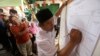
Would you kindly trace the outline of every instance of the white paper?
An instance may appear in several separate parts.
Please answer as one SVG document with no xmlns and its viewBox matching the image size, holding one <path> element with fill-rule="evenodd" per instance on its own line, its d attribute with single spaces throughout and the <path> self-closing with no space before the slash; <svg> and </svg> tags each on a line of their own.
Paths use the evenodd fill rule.
<svg viewBox="0 0 100 56">
<path fill-rule="evenodd" d="M 75 28 L 80 29 L 78 30 L 82 31 L 83 37 L 82 41 L 80 45 L 77 50 L 78 50 L 76 54 L 76 56 L 92 56 L 93 53 L 98 39 L 98 37 L 100 33 L 99 29 L 100 27 L 100 5 L 99 7 L 100 3 L 100 0 L 74 0 L 68 7 L 67 12 L 65 13 L 67 13 L 66 17 L 68 24 L 65 25 L 69 27 L 67 27 L 68 29 L 66 30 L 70 31 L 70 29 Z"/>
<path fill-rule="evenodd" d="M 100 34 L 99 37 L 97 45 L 93 54 L 93 56 L 100 56 Z"/>
<path fill-rule="evenodd" d="M 81 30 L 83 34 L 83 38 L 82 43 L 81 43 L 77 53 L 77 56 L 92 56 L 93 51 L 97 41 L 99 33 L 99 31 L 98 31 L 100 27 L 100 22 L 99 17 L 100 19 L 100 12 L 99 14 L 100 10 L 100 6 L 99 8 L 100 2 L 99 0 L 83 0 L 79 1 L 81 0 L 76 0 L 76 2 L 75 0 L 69 9 L 68 12 L 69 16 L 68 14 L 68 22 L 69 28 L 74 28 L 72 27 L 77 28 Z"/>
<path fill-rule="evenodd" d="M 59 41 L 60 49 L 61 49 L 65 46 L 65 42 L 66 43 L 69 41 L 66 42 L 66 38 L 69 39 L 67 38 L 69 37 L 66 37 L 66 36 L 67 32 L 67 26 L 65 26 L 67 23 L 66 19 L 67 21 L 66 16 L 67 12 L 66 14 L 67 10 L 66 12 L 67 7 L 65 7 L 62 12 L 61 15 L 61 19 L 60 23 L 61 21 L 60 26 L 60 36 Z"/>
</svg>

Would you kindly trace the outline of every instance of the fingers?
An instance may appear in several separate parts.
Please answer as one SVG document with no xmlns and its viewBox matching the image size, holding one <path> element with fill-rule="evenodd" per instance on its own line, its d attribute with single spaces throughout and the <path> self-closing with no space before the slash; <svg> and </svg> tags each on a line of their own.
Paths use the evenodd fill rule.
<svg viewBox="0 0 100 56">
<path fill-rule="evenodd" d="M 80 43 L 82 39 L 82 32 L 76 29 L 72 29 L 70 33 L 70 41 L 74 43 Z"/>
<path fill-rule="evenodd" d="M 66 5 L 70 4 L 73 0 L 68 0 L 64 2 L 64 5 Z"/>
</svg>

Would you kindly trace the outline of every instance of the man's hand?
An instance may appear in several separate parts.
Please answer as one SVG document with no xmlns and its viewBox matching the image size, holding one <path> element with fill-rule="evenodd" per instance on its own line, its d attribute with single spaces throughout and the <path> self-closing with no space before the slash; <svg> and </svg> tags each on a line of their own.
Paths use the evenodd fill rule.
<svg viewBox="0 0 100 56">
<path fill-rule="evenodd" d="M 64 2 L 55 14 L 56 18 L 57 16 L 58 18 L 61 13 L 64 7 L 66 6 L 74 0 L 68 0 Z"/>
<path fill-rule="evenodd" d="M 70 33 L 70 42 L 77 44 L 79 44 L 80 43 L 82 39 L 82 35 L 81 31 L 80 31 L 76 29 L 72 29 Z"/>
<path fill-rule="evenodd" d="M 72 2 L 74 0 L 69 0 L 65 1 L 62 5 L 66 6 Z"/>
<path fill-rule="evenodd" d="M 66 46 L 58 52 L 58 56 L 70 56 L 70 55 L 75 47 L 76 45 L 80 43 L 82 39 L 82 35 L 81 31 L 80 31 L 76 29 L 71 29 L 70 36 L 70 42 L 69 40 L 68 44 L 64 45 Z"/>
<path fill-rule="evenodd" d="M 23 31 L 19 32 L 19 34 L 17 35 L 21 36 L 26 33 L 29 32 L 29 28 L 27 28 Z"/>
<path fill-rule="evenodd" d="M 73 0 L 68 0 L 67 4 L 71 3 Z"/>
</svg>

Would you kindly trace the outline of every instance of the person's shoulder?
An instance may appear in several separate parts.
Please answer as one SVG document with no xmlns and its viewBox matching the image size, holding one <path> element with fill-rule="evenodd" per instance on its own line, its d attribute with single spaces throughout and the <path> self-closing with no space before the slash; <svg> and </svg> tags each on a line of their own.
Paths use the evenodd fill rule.
<svg viewBox="0 0 100 56">
<path fill-rule="evenodd" d="M 38 30 L 39 30 L 39 34 L 47 34 L 47 32 L 39 27 Z"/>
</svg>

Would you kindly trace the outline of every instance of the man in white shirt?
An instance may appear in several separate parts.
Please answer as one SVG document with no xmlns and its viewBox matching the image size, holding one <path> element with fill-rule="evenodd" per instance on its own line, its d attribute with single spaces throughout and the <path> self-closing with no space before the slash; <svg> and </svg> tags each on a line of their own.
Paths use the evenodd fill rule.
<svg viewBox="0 0 100 56">
<path fill-rule="evenodd" d="M 64 3 L 62 5 L 54 16 L 52 14 L 50 10 L 46 8 L 47 9 L 43 9 L 39 11 L 36 15 L 37 19 L 39 22 L 40 30 L 38 35 L 37 33 L 37 38 L 36 39 L 38 51 L 38 56 L 55 56 L 57 52 L 56 53 L 57 49 L 55 47 L 55 34 L 56 36 L 54 29 L 55 22 L 58 17 L 61 13 L 62 9 L 68 4 L 71 2 L 72 2 L 72 0 L 68 0 L 68 3 L 67 1 Z M 72 41 L 76 42 L 74 41 L 76 39 L 73 37 L 72 39 L 74 39 L 74 40 L 72 40 L 71 40 L 72 42 L 70 42 L 68 46 L 67 47 L 67 44 L 65 48 L 61 50 L 61 53 L 60 51 L 58 56 L 64 56 L 65 55 L 66 56 L 66 54 L 64 53 L 68 52 L 67 54 L 71 53 L 70 52 L 70 50 L 71 52 L 73 48 L 76 44 L 77 43 L 73 44 L 73 43 L 74 42 Z"/>
</svg>

